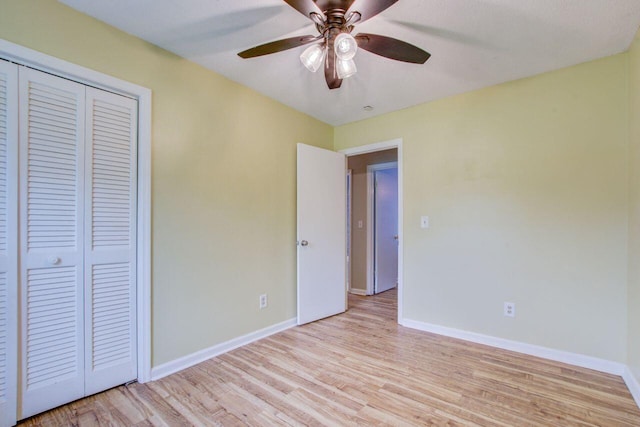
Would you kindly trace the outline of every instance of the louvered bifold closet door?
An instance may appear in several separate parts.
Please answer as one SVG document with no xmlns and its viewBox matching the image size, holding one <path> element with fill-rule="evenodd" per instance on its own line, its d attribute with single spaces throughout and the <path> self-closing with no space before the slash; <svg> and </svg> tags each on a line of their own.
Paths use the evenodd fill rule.
<svg viewBox="0 0 640 427">
<path fill-rule="evenodd" d="M 137 105 L 135 100 L 92 88 L 87 88 L 87 135 L 85 209 L 85 287 L 87 295 L 85 306 L 87 352 L 85 356 L 86 394 L 92 394 L 137 378 L 136 339 L 136 267 Z"/>
<path fill-rule="evenodd" d="M 20 131 L 20 212 L 21 348 L 21 419 L 84 396 L 83 239 L 83 182 L 85 122 L 85 87 L 79 84 L 30 69 L 21 67 L 19 75 Z"/>
<path fill-rule="evenodd" d="M 0 59 L 0 427 L 13 426 L 16 421 L 17 381 L 17 244 L 17 162 L 18 142 L 17 138 L 18 82 L 17 65 Z"/>
</svg>

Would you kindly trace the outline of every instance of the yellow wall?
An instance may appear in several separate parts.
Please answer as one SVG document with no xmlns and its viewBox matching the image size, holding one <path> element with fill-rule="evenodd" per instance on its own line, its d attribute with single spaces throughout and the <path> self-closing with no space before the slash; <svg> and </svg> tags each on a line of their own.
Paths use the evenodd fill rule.
<svg viewBox="0 0 640 427">
<path fill-rule="evenodd" d="M 152 186 L 153 245 L 152 254 L 153 362 L 154 366 L 294 317 L 296 313 L 295 262 L 295 144 L 299 142 L 326 147 L 332 146 L 333 128 L 260 95 L 190 62 L 86 16 L 52 0 L 1 0 L 0 5 L 0 38 L 149 88 L 153 91 Z M 258 297 L 263 293 L 269 294 L 269 308 L 258 310 Z"/>
<path fill-rule="evenodd" d="M 629 165 L 629 257 L 628 261 L 629 271 L 628 310 L 629 314 L 628 333 L 628 344 L 629 348 L 627 363 L 636 377 L 640 382 L 640 34 L 638 32 L 629 52 L 629 119 L 630 124 Z"/>
<path fill-rule="evenodd" d="M 640 311 L 640 272 L 635 265 L 640 256 L 640 121 L 635 118 L 640 111 L 640 48 L 636 42 L 633 52 L 434 102 L 334 129 L 185 60 L 50 0 L 1 0 L 0 5 L 0 38 L 150 88 L 153 92 L 153 366 L 295 316 L 295 142 L 339 149 L 402 137 L 404 141 L 404 194 L 405 318 L 629 363 L 640 375 Z M 502 301 L 516 302 L 516 319 L 502 317 Z M 269 293 L 269 309 L 258 310 L 258 294 Z M 431 229 L 419 229 L 419 216 L 430 215 Z"/>
<path fill-rule="evenodd" d="M 361 122 L 338 127 L 335 131 L 335 150 L 403 137 L 404 173 L 404 318 L 622 362 L 626 362 L 627 316 L 627 153 L 628 137 L 627 58 L 625 54 L 433 102 Z M 516 318 L 503 317 L 503 301 L 516 303 Z M 430 215 L 430 229 L 419 229 L 419 216 Z"/>
</svg>

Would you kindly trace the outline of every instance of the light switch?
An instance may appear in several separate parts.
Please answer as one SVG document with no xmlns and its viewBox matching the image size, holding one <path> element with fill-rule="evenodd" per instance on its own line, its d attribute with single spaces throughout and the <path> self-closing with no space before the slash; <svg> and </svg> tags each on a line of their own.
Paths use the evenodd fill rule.
<svg viewBox="0 0 640 427">
<path fill-rule="evenodd" d="M 363 228 L 363 221 L 361 220 L 359 220 L 357 224 L 359 229 Z"/>
<path fill-rule="evenodd" d="M 421 216 L 421 220 L 420 225 L 421 223 L 421 228 L 427 229 L 428 227 L 429 229 L 429 217 L 427 216 Z"/>
</svg>

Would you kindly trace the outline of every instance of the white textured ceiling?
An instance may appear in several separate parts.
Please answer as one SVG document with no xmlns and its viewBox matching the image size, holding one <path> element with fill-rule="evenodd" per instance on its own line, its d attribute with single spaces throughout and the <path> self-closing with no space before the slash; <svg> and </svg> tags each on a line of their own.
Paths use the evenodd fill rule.
<svg viewBox="0 0 640 427">
<path fill-rule="evenodd" d="M 431 53 L 432 57 L 423 65 L 409 64 L 386 59 L 362 50 L 355 57 L 359 73 L 344 81 L 341 88 L 332 91 L 327 88 L 322 72 L 310 73 L 298 60 L 303 47 L 252 59 L 240 59 L 236 53 L 253 46 L 282 38 L 317 33 L 310 21 L 282 0 L 59 0 L 67 5 L 188 59 L 331 125 L 340 125 L 456 94 L 584 62 L 622 52 L 628 48 L 640 24 L 640 0 L 401 0 L 377 16 L 356 26 L 353 34 L 360 32 L 377 33 L 406 41 Z M 373 106 L 373 111 L 364 111 L 363 106 Z"/>
</svg>

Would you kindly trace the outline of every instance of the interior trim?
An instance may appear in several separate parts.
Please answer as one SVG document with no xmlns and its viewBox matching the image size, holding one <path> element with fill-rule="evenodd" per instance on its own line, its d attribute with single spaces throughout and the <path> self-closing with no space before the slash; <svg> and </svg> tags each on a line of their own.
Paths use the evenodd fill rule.
<svg viewBox="0 0 640 427">
<path fill-rule="evenodd" d="M 640 408 L 640 384 L 635 376 L 629 367 L 625 365 L 624 373 L 623 371 L 622 377 L 626 384 L 628 388 L 638 407 Z"/>
<path fill-rule="evenodd" d="M 256 341 L 297 326 L 297 318 L 290 319 L 230 340 L 190 354 L 157 366 L 152 369 L 151 379 L 154 381 L 188 368 L 204 361 L 228 352 Z"/>
<path fill-rule="evenodd" d="M 458 339 L 516 352 L 581 367 L 621 376 L 626 368 L 624 364 L 590 356 L 550 348 L 506 339 L 448 327 L 407 319 L 403 319 L 401 325 L 410 328 Z"/>
</svg>

